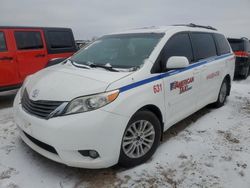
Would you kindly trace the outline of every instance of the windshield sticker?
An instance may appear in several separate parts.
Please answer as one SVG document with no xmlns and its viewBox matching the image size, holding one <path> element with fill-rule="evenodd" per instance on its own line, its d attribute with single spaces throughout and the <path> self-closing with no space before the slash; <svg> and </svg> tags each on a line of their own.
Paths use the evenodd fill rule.
<svg viewBox="0 0 250 188">
<path fill-rule="evenodd" d="M 214 79 L 212 78 L 216 77 L 220 75 L 220 71 L 215 71 L 217 72 L 214 72 L 208 75 L 207 74 L 207 78 L 206 76 L 207 80 L 210 79 Z"/>
<path fill-rule="evenodd" d="M 173 91 L 171 90 L 179 89 L 180 92 L 178 93 L 181 94 L 192 89 L 192 86 L 190 85 L 193 81 L 194 83 L 194 77 L 191 77 L 184 80 L 180 81 L 175 81 L 171 83 L 170 84 L 170 90 Z"/>
</svg>

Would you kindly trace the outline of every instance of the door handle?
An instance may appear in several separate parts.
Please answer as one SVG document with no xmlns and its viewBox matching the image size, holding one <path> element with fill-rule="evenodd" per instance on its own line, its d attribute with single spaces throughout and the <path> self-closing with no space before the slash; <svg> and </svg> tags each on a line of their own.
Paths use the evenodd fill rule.
<svg viewBox="0 0 250 188">
<path fill-rule="evenodd" d="M 0 60 L 9 60 L 9 61 L 14 59 L 12 58 L 14 57 L 3 56 L 5 57 L 0 57 Z"/>
<path fill-rule="evenodd" d="M 44 57 L 45 57 L 45 54 L 38 54 L 34 56 L 37 58 Z"/>
</svg>

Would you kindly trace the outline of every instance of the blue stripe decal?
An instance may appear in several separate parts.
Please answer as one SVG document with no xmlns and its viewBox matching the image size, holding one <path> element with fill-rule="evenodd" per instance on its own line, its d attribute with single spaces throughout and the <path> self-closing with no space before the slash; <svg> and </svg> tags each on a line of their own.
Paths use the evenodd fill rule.
<svg viewBox="0 0 250 188">
<path fill-rule="evenodd" d="M 227 54 L 205 60 L 200 61 L 196 62 L 198 63 L 192 64 L 186 68 L 178 70 L 168 71 L 167 73 L 163 73 L 156 76 L 151 77 L 137 82 L 124 86 L 119 89 L 121 93 L 126 91 L 140 86 L 145 84 L 150 83 L 154 81 L 159 80 L 163 78 L 171 76 L 179 73 L 182 72 L 186 71 L 199 66 L 212 62 L 216 60 L 222 59 L 229 56 L 234 55 L 230 53 L 231 54 Z"/>
</svg>

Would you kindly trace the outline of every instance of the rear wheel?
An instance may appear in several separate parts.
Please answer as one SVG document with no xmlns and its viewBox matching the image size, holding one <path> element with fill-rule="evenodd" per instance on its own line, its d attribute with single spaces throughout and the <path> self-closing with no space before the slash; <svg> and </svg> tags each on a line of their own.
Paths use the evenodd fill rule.
<svg viewBox="0 0 250 188">
<path fill-rule="evenodd" d="M 242 76 L 243 79 L 247 79 L 247 78 L 249 74 L 249 66 L 247 67 L 245 67 L 243 72 L 244 72 Z"/>
<path fill-rule="evenodd" d="M 229 81 L 226 79 L 224 79 L 221 86 L 220 91 L 218 95 L 218 99 L 217 100 L 214 104 L 214 106 L 218 108 L 224 105 L 225 102 L 229 92 Z"/>
<path fill-rule="evenodd" d="M 135 166 L 145 162 L 152 156 L 160 143 L 161 127 L 160 121 L 158 119 L 152 112 L 148 111 L 139 111 L 132 117 L 127 126 L 122 139 L 120 155 L 119 161 L 119 165 L 129 167 Z"/>
</svg>

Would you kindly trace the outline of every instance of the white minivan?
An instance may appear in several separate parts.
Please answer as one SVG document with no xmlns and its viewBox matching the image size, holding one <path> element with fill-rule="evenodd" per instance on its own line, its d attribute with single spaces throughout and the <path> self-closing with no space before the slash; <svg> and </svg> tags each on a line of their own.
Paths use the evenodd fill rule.
<svg viewBox="0 0 250 188">
<path fill-rule="evenodd" d="M 14 103 L 14 119 L 19 128 L 22 140 L 34 150 L 46 157 L 53 160 L 70 166 L 88 168 L 105 168 L 117 164 L 128 167 L 143 163 L 153 155 L 159 144 L 163 133 L 171 126 L 207 105 L 212 103 L 218 107 L 222 106 L 230 92 L 232 79 L 234 74 L 235 58 L 229 44 L 223 34 L 218 33 L 214 28 L 191 24 L 162 27 L 146 28 L 106 35 L 97 40 L 60 64 L 47 68 L 27 78 L 16 96 Z"/>
</svg>

